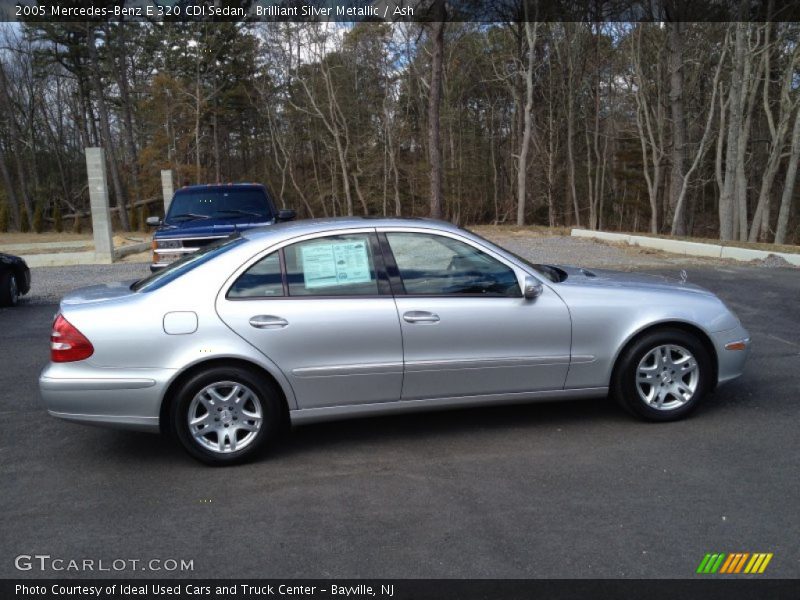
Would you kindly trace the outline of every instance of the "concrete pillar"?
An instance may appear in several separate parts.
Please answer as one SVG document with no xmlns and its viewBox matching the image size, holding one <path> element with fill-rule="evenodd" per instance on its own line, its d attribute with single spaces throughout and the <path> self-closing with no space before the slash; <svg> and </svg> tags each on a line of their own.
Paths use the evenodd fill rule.
<svg viewBox="0 0 800 600">
<path fill-rule="evenodd" d="M 174 193 L 173 172 L 170 168 L 167 170 L 161 170 L 161 178 L 164 207 L 164 215 L 166 216 Z"/>
<path fill-rule="evenodd" d="M 103 149 L 99 147 L 87 147 L 85 151 L 86 158 L 90 204 L 96 260 L 102 263 L 112 263 L 114 256 L 112 223 L 109 206 L 109 198 L 107 182 L 105 157 Z"/>
</svg>

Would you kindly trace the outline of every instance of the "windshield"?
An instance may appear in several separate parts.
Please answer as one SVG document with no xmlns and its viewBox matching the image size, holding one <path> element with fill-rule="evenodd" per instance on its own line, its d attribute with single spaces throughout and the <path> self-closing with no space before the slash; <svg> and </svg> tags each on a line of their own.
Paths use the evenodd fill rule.
<svg viewBox="0 0 800 600">
<path fill-rule="evenodd" d="M 189 254 L 147 277 L 140 280 L 131 285 L 131 290 L 135 292 L 149 292 L 160 288 L 195 268 L 224 253 L 246 240 L 237 234 L 208 245 L 195 252 Z"/>
<path fill-rule="evenodd" d="M 273 215 L 270 205 L 263 189 L 255 188 L 237 188 L 233 186 L 229 188 L 214 188 L 178 191 L 173 198 L 165 222 L 178 222 L 197 219 L 246 217 L 267 220 L 271 219 Z"/>
</svg>

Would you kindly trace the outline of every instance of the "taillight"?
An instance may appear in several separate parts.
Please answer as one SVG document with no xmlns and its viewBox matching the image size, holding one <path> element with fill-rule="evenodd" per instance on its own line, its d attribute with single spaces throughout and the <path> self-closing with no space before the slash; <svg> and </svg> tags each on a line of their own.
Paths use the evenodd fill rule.
<svg viewBox="0 0 800 600">
<path fill-rule="evenodd" d="M 94 352 L 94 348 L 88 339 L 76 328 L 59 313 L 54 322 L 51 337 L 51 362 L 69 362 L 82 360 L 91 356 Z"/>
</svg>

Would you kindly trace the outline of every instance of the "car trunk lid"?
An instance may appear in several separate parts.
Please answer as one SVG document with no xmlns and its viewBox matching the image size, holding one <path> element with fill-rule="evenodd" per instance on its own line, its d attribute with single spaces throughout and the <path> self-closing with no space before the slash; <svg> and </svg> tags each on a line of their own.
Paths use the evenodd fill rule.
<svg viewBox="0 0 800 600">
<path fill-rule="evenodd" d="M 82 288 L 73 291 L 64 296 L 61 301 L 61 306 L 71 306 L 102 302 L 117 299 L 135 294 L 131 289 L 132 281 L 111 283 L 95 285 Z"/>
</svg>

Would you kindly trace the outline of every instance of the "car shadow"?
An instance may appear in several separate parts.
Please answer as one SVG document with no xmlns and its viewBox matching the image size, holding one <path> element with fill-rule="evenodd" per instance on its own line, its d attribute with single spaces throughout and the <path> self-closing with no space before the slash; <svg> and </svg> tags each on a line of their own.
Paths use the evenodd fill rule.
<svg viewBox="0 0 800 600">
<path fill-rule="evenodd" d="M 446 441 L 459 438 L 470 438 L 477 434 L 490 434 L 505 430 L 525 428 L 534 434 L 538 431 L 554 429 L 565 426 L 587 425 L 591 423 L 629 421 L 629 417 L 609 399 L 595 399 L 494 406 L 488 406 L 428 411 L 327 422 L 295 426 L 282 444 L 273 450 L 272 456 L 325 451 L 353 444 L 379 444 L 385 440 L 387 444 L 400 440 L 417 442 L 432 439 Z"/>
<path fill-rule="evenodd" d="M 322 453 L 356 444 L 393 445 L 398 441 L 417 442 L 432 439 L 445 441 L 514 428 L 530 428 L 531 434 L 564 426 L 587 426 L 599 422 L 628 422 L 632 420 L 612 400 L 596 399 L 451 409 L 332 421 L 296 426 L 285 432 L 269 450 L 256 456 L 246 464 L 267 462 L 271 460 L 311 453 Z M 104 458 L 113 461 L 130 461 L 133 457 L 138 462 L 166 466 L 184 464 L 200 465 L 183 452 L 176 441 L 167 436 L 120 430 L 98 430 L 94 432 L 92 444 L 102 444 Z"/>
<path fill-rule="evenodd" d="M 323 454 L 356 446 L 396 448 L 398 442 L 418 444 L 436 440 L 444 445 L 461 440 L 470 441 L 477 436 L 491 436 L 499 432 L 524 429 L 531 435 L 543 435 L 565 428 L 584 431 L 608 424 L 623 429 L 630 427 L 665 426 L 641 421 L 628 414 L 611 399 L 591 399 L 440 410 L 332 421 L 295 426 L 285 432 L 269 449 L 243 464 L 257 464 L 311 454 Z M 105 457 L 113 461 L 128 462 L 135 457 L 136 462 L 167 467 L 191 465 L 205 468 L 182 451 L 177 442 L 168 436 L 115 430 L 98 430 L 96 442 L 102 444 Z M 724 409 L 725 401 L 716 390 L 702 403 L 694 417 L 701 417 Z"/>
</svg>

